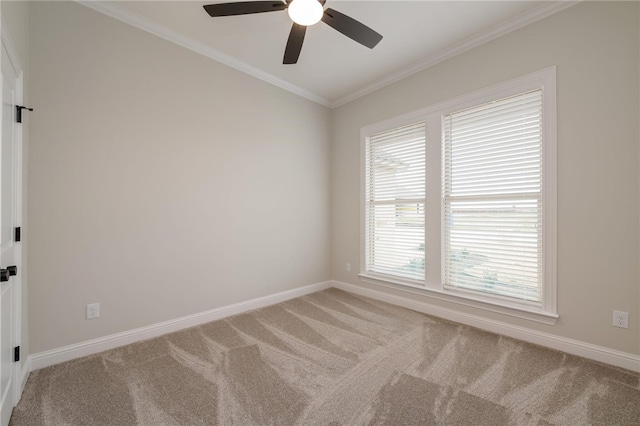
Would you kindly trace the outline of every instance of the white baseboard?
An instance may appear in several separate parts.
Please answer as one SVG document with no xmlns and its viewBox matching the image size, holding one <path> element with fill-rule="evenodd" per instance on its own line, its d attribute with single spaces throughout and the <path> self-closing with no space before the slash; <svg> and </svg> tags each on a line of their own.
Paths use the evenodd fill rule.
<svg viewBox="0 0 640 426">
<path fill-rule="evenodd" d="M 74 359 L 144 340 L 195 326 L 252 310 L 275 304 L 322 290 L 331 287 L 332 281 L 326 281 L 250 300 L 155 324 L 82 342 L 30 355 L 25 366 L 25 381 L 30 371 L 39 369 Z"/>
<path fill-rule="evenodd" d="M 22 388 L 31 371 L 74 359 L 166 334 L 281 302 L 332 287 L 358 294 L 456 322 L 586 358 L 635 371 L 640 373 L 640 356 L 584 342 L 558 336 L 438 306 L 428 303 L 334 280 L 319 283 L 203 312 L 148 326 L 30 355 L 22 370 Z"/>
<path fill-rule="evenodd" d="M 336 288 L 421 312 L 456 322 L 528 342 L 558 350 L 575 355 L 631 370 L 640 373 L 640 356 L 580 341 L 562 337 L 514 325 L 504 322 L 489 319 L 479 316 L 465 313 L 424 302 L 402 297 L 355 285 L 333 280 L 332 285 Z"/>
</svg>

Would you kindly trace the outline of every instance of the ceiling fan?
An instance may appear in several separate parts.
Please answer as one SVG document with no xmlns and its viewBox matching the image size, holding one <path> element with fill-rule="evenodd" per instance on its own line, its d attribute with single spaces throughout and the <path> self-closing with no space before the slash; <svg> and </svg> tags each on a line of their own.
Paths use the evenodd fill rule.
<svg viewBox="0 0 640 426">
<path fill-rule="evenodd" d="M 371 49 L 375 47 L 383 37 L 378 33 L 360 22 L 331 8 L 323 9 L 326 0 L 272 0 L 270 1 L 245 1 L 205 5 L 204 8 L 211 17 L 241 15 L 277 11 L 288 9 L 289 15 L 294 22 L 290 32 L 284 54 L 283 64 L 293 64 L 297 63 L 302 47 L 307 27 L 313 25 L 321 20 L 336 30 L 355 41 Z"/>
</svg>

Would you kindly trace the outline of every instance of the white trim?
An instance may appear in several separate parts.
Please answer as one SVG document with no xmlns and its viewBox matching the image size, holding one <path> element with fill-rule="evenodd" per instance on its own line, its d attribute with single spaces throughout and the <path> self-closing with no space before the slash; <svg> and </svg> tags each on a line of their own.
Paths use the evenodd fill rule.
<svg viewBox="0 0 640 426">
<path fill-rule="evenodd" d="M 0 17 L 2 20 L 0 26 L 0 35 L 2 43 L 9 58 L 11 62 L 13 68 L 16 73 L 16 76 L 20 77 L 22 75 L 23 69 L 18 55 L 16 51 L 10 35 L 4 20 Z"/>
<path fill-rule="evenodd" d="M 379 278 L 375 276 L 364 274 L 359 274 L 360 279 L 364 282 L 396 290 L 410 294 L 429 297 L 435 299 L 455 304 L 474 308 L 549 325 L 555 325 L 559 317 L 559 315 L 535 310 L 527 310 L 526 306 L 513 304 L 515 305 L 510 306 L 505 302 L 494 299 L 485 299 L 468 294 L 462 293 L 455 293 L 449 290 L 445 291 L 427 287 L 406 281 L 399 280 L 395 277 L 393 277 L 394 282 L 387 278 Z"/>
<path fill-rule="evenodd" d="M 535 72 L 471 92 L 391 118 L 361 127 L 360 135 L 360 214 L 362 219 L 360 225 L 360 276 L 363 281 L 391 288 L 399 289 L 396 284 L 408 287 L 407 291 L 414 294 L 428 295 L 433 298 L 552 325 L 558 320 L 556 297 L 557 250 L 556 177 L 556 67 L 552 66 Z M 442 168 L 440 151 L 426 156 L 427 182 L 432 182 L 426 193 L 426 205 L 439 206 L 440 212 L 425 217 L 425 231 L 439 229 L 440 247 L 436 250 L 425 243 L 425 261 L 427 265 L 424 281 L 405 280 L 394 277 L 379 275 L 366 271 L 366 219 L 365 185 L 366 155 L 366 140 L 370 135 L 420 121 L 431 123 L 426 132 L 432 132 L 440 138 L 442 116 L 447 113 L 529 91 L 543 89 L 543 111 L 544 133 L 543 148 L 548 159 L 543 160 L 544 172 L 543 176 L 545 213 L 544 256 L 544 294 L 539 307 L 525 302 L 521 303 L 494 295 L 452 290 L 443 288 L 444 278 L 444 266 L 432 260 L 442 259 L 443 237 L 442 233 L 443 213 L 440 183 L 440 172 Z M 439 202 L 429 202 L 437 198 Z M 435 175 L 429 176 L 431 170 Z M 427 147 L 434 145 L 427 143 Z"/>
<path fill-rule="evenodd" d="M 104 2 L 88 0 L 75 0 L 80 4 L 188 49 L 295 94 L 330 108 L 336 108 L 453 57 L 527 25 L 556 13 L 580 2 L 582 0 L 561 0 L 549 2 L 537 8 L 455 44 L 428 56 L 412 66 L 387 76 L 363 88 L 332 101 L 322 96 L 297 86 L 236 59 L 218 50 L 143 16 L 123 8 L 112 2 Z"/>
<path fill-rule="evenodd" d="M 543 228 L 544 232 L 543 239 L 544 272 L 543 301 L 543 306 L 548 307 L 550 311 L 557 313 L 557 175 L 557 93 L 556 66 L 544 70 L 543 85 L 543 139 L 542 152 L 543 182 Z"/>
<path fill-rule="evenodd" d="M 331 287 L 331 280 L 318 283 L 226 306 L 139 328 L 94 339 L 34 354 L 29 357 L 32 370 L 35 370 L 78 358 L 94 354 L 121 346 L 156 337 L 169 333 L 181 330 L 267 306 L 271 305 L 326 289 Z"/>
<path fill-rule="evenodd" d="M 479 33 L 430 55 L 413 65 L 398 72 L 389 75 L 363 88 L 335 100 L 330 104 L 330 108 L 336 108 L 410 76 L 428 68 L 502 36 L 510 32 L 518 29 L 563 10 L 578 3 L 583 0 L 571 0 L 567 1 L 557 1 L 549 2 L 531 11 L 525 13 L 511 20 Z"/>
<path fill-rule="evenodd" d="M 31 371 L 74 359 L 177 331 L 288 300 L 333 287 L 463 324 L 554 349 L 635 371 L 640 372 L 640 356 L 525 328 L 471 314 L 464 313 L 413 299 L 389 294 L 348 283 L 331 280 L 259 298 L 148 326 L 30 355 L 22 367 L 21 388 L 25 386 Z"/>
<path fill-rule="evenodd" d="M 15 242 L 16 246 L 16 265 L 18 269 L 18 274 L 14 278 L 14 322 L 14 347 L 20 346 L 21 356 L 26 356 L 22 350 L 22 302 L 23 282 L 22 278 L 23 274 L 24 256 L 24 237 L 23 235 L 20 242 Z M 16 221 L 14 226 L 23 228 L 22 224 L 23 214 L 23 192 L 24 188 L 23 183 L 24 152 L 23 125 L 14 123 L 15 141 L 14 177 L 17 190 L 15 205 Z M 23 376 L 22 365 L 20 361 L 14 364 L 14 377 L 15 383 L 13 387 L 13 399 L 14 407 L 19 402 L 23 389 L 22 382 L 17 382 L 17 379 Z M 24 72 L 21 72 L 16 79 L 15 98 L 16 105 L 23 105 Z M 17 62 L 11 59 L 14 64 Z"/>
<path fill-rule="evenodd" d="M 13 348 L 17 346 L 22 348 L 22 287 L 23 263 L 23 243 L 15 243 L 15 263 L 18 269 L 18 274 L 13 278 L 12 299 L 12 335 L 11 350 L 13 358 Z M 15 218 L 14 226 L 22 226 L 23 178 L 23 135 L 22 126 L 15 123 L 15 109 L 12 118 L 14 145 L 13 171 L 14 175 L 14 187 L 17 187 L 16 195 L 13 201 Z M 22 64 L 15 48 L 12 37 L 4 20 L 0 16 L 0 43 L 10 63 L 6 65 L 12 68 L 15 75 L 14 104 L 19 105 L 23 104 L 24 76 Z M 12 394 L 7 396 L 13 408 L 19 401 L 29 372 L 29 368 L 25 369 L 21 362 L 15 362 L 11 361 Z M 24 365 L 29 365 L 27 360 Z M 23 352 L 22 356 L 27 356 Z"/>
<path fill-rule="evenodd" d="M 30 374 L 32 370 L 31 367 L 32 363 L 31 358 L 32 360 L 32 356 L 27 356 L 26 360 L 22 366 L 22 371 L 20 383 L 20 391 L 19 393 L 20 397 L 16 399 L 15 403 L 17 404 L 18 403 L 23 392 Z"/>
<path fill-rule="evenodd" d="M 75 0 L 80 4 L 94 10 L 164 39 L 240 71 L 307 99 L 327 107 L 331 106 L 330 100 L 272 75 L 236 59 L 222 52 L 194 39 L 180 33 L 143 16 L 123 8 L 111 2 L 106 2 L 86 0 Z"/>
<path fill-rule="evenodd" d="M 332 284 L 335 288 L 361 295 L 452 321 L 542 346 L 627 369 L 636 372 L 640 372 L 640 355 L 619 351 L 605 347 L 534 330 L 500 321 L 489 319 L 476 315 L 465 313 L 409 298 L 389 294 L 352 284 L 333 280 Z"/>
<path fill-rule="evenodd" d="M 504 81 L 457 96 L 456 97 L 433 104 L 386 119 L 366 125 L 361 128 L 361 136 L 385 130 L 391 127 L 407 124 L 414 120 L 419 121 L 424 121 L 429 114 L 462 108 L 466 106 L 471 106 L 480 102 L 488 102 L 493 100 L 497 97 L 506 97 L 523 91 L 535 89 L 543 86 L 549 77 L 555 79 L 556 73 L 556 66 L 554 65 L 543 69 L 521 76 Z"/>
</svg>

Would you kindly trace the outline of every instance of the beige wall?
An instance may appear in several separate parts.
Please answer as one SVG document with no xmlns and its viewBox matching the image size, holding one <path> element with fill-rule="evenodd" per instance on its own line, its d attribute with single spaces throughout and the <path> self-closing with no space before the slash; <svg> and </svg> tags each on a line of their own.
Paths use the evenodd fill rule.
<svg viewBox="0 0 640 426">
<path fill-rule="evenodd" d="M 357 277 L 359 254 L 359 130 L 363 126 L 556 64 L 558 88 L 558 293 L 560 321 L 552 327 L 467 308 L 463 311 L 561 336 L 636 354 L 640 353 L 640 250 L 639 102 L 640 14 L 639 3 L 585 2 L 493 41 L 332 111 L 73 3 L 47 2 L 30 7 L 30 100 L 37 112 L 31 118 L 29 173 L 29 286 L 31 354 L 329 279 L 365 286 Z M 611 310 L 630 311 L 630 328 L 626 330 L 611 327 Z M 102 318 L 88 321 L 83 318 L 86 303 L 101 302 Z M 422 297 L 423 301 L 461 311 L 459 306 Z M 344 271 L 347 261 L 353 265 L 351 274 Z M 389 293 L 403 293 L 375 287 Z"/>
<path fill-rule="evenodd" d="M 23 82 L 28 82 L 29 76 L 29 11 L 28 2 L 18 1 L 5 2 L 0 5 L 0 16 L 2 16 L 2 23 L 7 26 L 6 30 L 11 40 L 13 47 L 22 67 Z M 28 170 L 26 166 L 29 152 L 29 114 L 25 113 L 22 125 L 23 159 L 24 163 L 22 176 L 23 192 L 22 215 L 22 249 L 25 254 L 28 248 L 27 236 L 29 227 L 27 221 L 28 210 L 27 206 L 28 194 Z M 21 351 L 24 355 L 21 359 L 23 364 L 27 362 L 27 356 L 30 352 L 29 344 L 28 307 L 28 256 L 23 256 L 22 270 L 20 272 L 20 276 L 22 288 L 21 307 L 21 337 L 20 341 Z M 28 83 L 23 83 L 23 101 L 24 105 L 30 105 L 29 87 Z"/>
<path fill-rule="evenodd" d="M 334 110 L 332 124 L 331 174 L 332 178 L 332 271 L 334 279 L 394 294 L 402 293 L 363 283 L 358 279 L 360 212 L 359 130 L 363 126 L 551 66 L 557 65 L 558 143 L 558 308 L 560 318 L 556 325 L 549 326 L 466 308 L 424 297 L 420 300 L 436 305 L 471 313 L 560 336 L 635 354 L 640 354 L 639 202 L 639 67 L 639 2 L 584 2 L 474 49 Z M 612 327 L 612 309 L 630 312 L 630 325 L 628 330 Z M 347 261 L 353 265 L 351 274 L 344 271 Z"/>
<path fill-rule="evenodd" d="M 330 279 L 329 152 L 330 110 L 75 3 L 44 2 L 31 4 L 31 100 L 35 111 L 31 121 L 29 224 L 31 353 L 35 353 Z M 100 302 L 101 319 L 85 320 L 85 304 Z"/>
</svg>

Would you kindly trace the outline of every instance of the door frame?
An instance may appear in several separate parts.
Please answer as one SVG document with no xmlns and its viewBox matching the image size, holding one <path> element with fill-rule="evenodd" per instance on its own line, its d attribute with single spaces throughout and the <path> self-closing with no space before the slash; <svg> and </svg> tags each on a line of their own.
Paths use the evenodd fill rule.
<svg viewBox="0 0 640 426">
<path fill-rule="evenodd" d="M 21 227 L 21 242 L 16 249 L 16 265 L 18 269 L 18 274 L 12 278 L 13 284 L 13 310 L 14 314 L 13 323 L 13 347 L 20 346 L 22 350 L 22 336 L 22 282 L 24 254 L 23 243 L 25 234 L 22 228 L 23 212 L 23 130 L 22 125 L 16 125 L 14 112 L 13 118 L 15 143 L 14 164 L 14 181 L 17 188 L 15 203 L 16 225 Z M 0 19 L 0 33 L 1 47 L 6 53 L 16 76 L 15 99 L 16 104 L 21 105 L 23 101 L 23 89 L 24 79 L 23 68 L 3 19 Z M 13 408 L 19 401 L 29 373 L 28 359 L 21 349 L 20 362 L 12 362 L 11 372 L 13 385 L 13 395 L 11 395 L 11 401 Z M 23 364 L 27 367 L 23 373 Z"/>
</svg>

